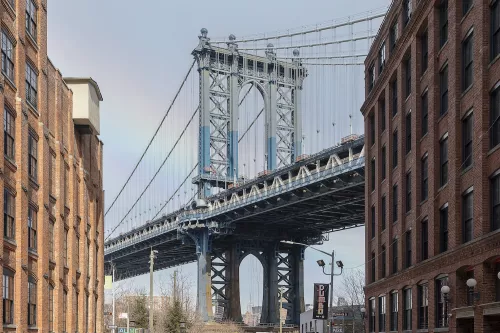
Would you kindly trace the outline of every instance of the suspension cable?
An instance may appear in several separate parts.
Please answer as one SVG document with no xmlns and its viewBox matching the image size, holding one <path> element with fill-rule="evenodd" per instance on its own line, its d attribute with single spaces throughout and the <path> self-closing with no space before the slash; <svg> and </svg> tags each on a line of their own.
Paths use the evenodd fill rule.
<svg viewBox="0 0 500 333">
<path fill-rule="evenodd" d="M 105 217 L 114 205 L 122 193 L 132 177 L 139 166 L 159 131 L 170 111 L 182 89 L 189 76 L 196 61 L 194 60 L 189 69 L 173 99 L 165 114 L 155 132 L 153 136 L 149 142 L 147 146 L 125 183 L 120 190 L 109 207 L 107 209 L 104 215 Z"/>
<path fill-rule="evenodd" d="M 148 189 L 160 171 L 167 161 L 173 151 L 176 147 L 180 140 L 182 138 L 188 127 L 191 123 L 195 116 L 199 110 L 199 106 L 198 106 L 192 115 L 189 121 L 186 125 L 183 130 L 166 157 L 165 158 L 148 184 L 125 215 L 106 238 L 105 241 L 111 236 L 115 230 L 119 227 L 134 208 Z"/>
</svg>

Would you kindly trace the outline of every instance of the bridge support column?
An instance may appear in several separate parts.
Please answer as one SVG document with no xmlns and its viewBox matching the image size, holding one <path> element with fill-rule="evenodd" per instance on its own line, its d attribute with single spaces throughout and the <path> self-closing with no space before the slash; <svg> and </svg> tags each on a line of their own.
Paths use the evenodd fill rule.
<svg viewBox="0 0 500 333">
<path fill-rule="evenodd" d="M 278 276 L 278 267 L 275 248 L 271 246 L 271 248 L 266 249 L 266 254 L 265 256 L 267 269 L 263 270 L 264 274 L 263 279 L 264 283 L 263 288 L 264 289 L 261 319 L 261 323 L 279 323 L 279 317 Z"/>
<path fill-rule="evenodd" d="M 292 323 L 296 324 L 300 323 L 300 313 L 305 312 L 304 291 L 304 252 L 305 248 L 302 246 L 295 246 L 292 251 L 293 259 L 293 267 L 292 271 L 293 279 L 293 288 L 294 292 L 293 303 L 293 313 L 291 319 Z"/>
<path fill-rule="evenodd" d="M 229 116 L 230 114 L 229 130 L 228 128 L 229 136 L 229 141 L 227 154 L 228 158 L 228 168 L 227 173 L 231 179 L 238 179 L 238 130 L 239 108 L 239 96 L 240 90 L 238 86 L 238 80 L 239 76 L 238 71 L 238 57 L 236 51 L 233 55 L 231 66 L 231 74 L 229 78 L 229 88 L 230 94 L 229 105 L 230 109 Z"/>
<path fill-rule="evenodd" d="M 236 244 L 232 244 L 229 253 L 229 278 L 230 278 L 228 294 L 229 300 L 229 309 L 227 309 L 227 318 L 233 321 L 240 322 L 242 321 L 241 311 L 240 296 L 239 271 L 239 261 Z"/>
<path fill-rule="evenodd" d="M 277 106 L 276 104 L 277 96 L 276 67 L 271 74 L 272 78 L 269 82 L 268 89 L 269 102 L 267 103 L 268 107 L 266 109 L 266 143 L 267 165 L 267 170 L 272 170 L 276 169 L 277 151 L 277 143 L 276 139 L 277 125 Z"/>
<path fill-rule="evenodd" d="M 209 233 L 207 229 L 199 231 L 194 235 L 198 260 L 198 272 L 197 277 L 198 283 L 197 287 L 198 291 L 197 298 L 197 308 L 203 321 L 206 322 L 213 320 L 211 289 L 211 258 L 210 254 L 211 246 L 211 241 Z"/>
</svg>

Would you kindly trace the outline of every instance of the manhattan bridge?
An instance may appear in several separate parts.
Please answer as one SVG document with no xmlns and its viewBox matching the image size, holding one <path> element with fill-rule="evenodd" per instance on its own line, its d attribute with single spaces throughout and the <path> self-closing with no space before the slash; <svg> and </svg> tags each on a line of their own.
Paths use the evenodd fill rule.
<svg viewBox="0 0 500 333">
<path fill-rule="evenodd" d="M 358 112 L 364 98 L 364 59 L 388 8 L 301 28 L 243 37 L 212 38 L 203 28 L 191 53 L 193 61 L 137 164 L 106 210 L 105 264 L 108 274 L 114 266 L 116 281 L 148 273 L 151 250 L 159 251 L 153 269 L 160 270 L 197 261 L 197 308 L 205 321 L 213 320 L 212 304 L 215 299 L 223 309 L 223 319 L 241 320 L 239 273 L 240 262 L 248 255 L 254 255 L 263 266 L 262 323 L 277 323 L 279 319 L 279 294 L 282 289 L 283 306 L 287 311 L 286 324 L 299 324 L 299 314 L 304 311 L 304 246 L 282 243 L 288 241 L 311 245 L 327 241 L 329 233 L 362 226 L 365 214 L 364 199 L 364 135 L 362 115 Z"/>
</svg>

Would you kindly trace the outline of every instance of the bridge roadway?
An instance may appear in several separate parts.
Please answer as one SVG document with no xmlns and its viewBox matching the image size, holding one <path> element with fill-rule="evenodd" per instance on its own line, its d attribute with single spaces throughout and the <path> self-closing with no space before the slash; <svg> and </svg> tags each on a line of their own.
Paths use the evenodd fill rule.
<svg viewBox="0 0 500 333">
<path fill-rule="evenodd" d="M 158 270 L 198 261 L 198 306 L 205 320 L 212 319 L 212 299 L 216 297 L 227 319 L 240 320 L 241 308 L 239 301 L 239 264 L 249 254 L 254 254 L 264 267 L 262 323 L 275 323 L 278 319 L 277 297 L 279 287 L 283 287 L 284 307 L 288 309 L 287 323 L 298 324 L 300 311 L 304 308 L 303 293 L 303 247 L 283 244 L 281 240 L 290 240 L 311 245 L 320 243 L 326 239 L 329 232 L 359 226 L 364 223 L 364 137 L 359 137 L 300 160 L 291 165 L 271 172 L 243 183 L 238 183 L 232 188 L 205 199 L 205 206 L 193 209 L 192 205 L 144 224 L 144 225 L 105 242 L 105 265 L 109 272 L 112 264 L 115 268 L 116 281 L 147 273 L 149 269 L 149 258 L 151 247 L 159 252 L 154 268 Z"/>
</svg>

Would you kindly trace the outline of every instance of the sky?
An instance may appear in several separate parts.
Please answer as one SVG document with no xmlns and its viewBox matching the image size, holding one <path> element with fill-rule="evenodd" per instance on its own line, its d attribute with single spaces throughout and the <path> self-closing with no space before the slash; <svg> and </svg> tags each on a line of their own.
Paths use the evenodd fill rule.
<svg viewBox="0 0 500 333">
<path fill-rule="evenodd" d="M 104 183 L 107 204 L 114 197 L 137 161 L 166 109 L 192 60 L 191 51 L 197 45 L 199 32 L 202 27 L 208 28 L 209 36 L 223 37 L 233 33 L 238 37 L 320 23 L 389 5 L 391 0 L 315 0 L 311 1 L 293 0 L 258 0 L 248 1 L 220 0 L 214 3 L 208 1 L 126 0 L 49 0 L 48 5 L 48 52 L 51 60 L 64 76 L 91 77 L 98 83 L 104 99 L 100 107 L 101 125 L 100 139 L 104 142 Z M 331 234 L 329 241 L 317 247 L 329 253 L 335 248 L 337 258 L 341 259 L 347 268 L 355 267 L 364 268 L 364 227 Z M 262 269 L 254 258 L 246 258 L 240 268 L 241 302 L 243 312 L 251 300 L 255 305 L 262 296 Z M 315 263 L 317 259 L 327 260 L 326 256 L 307 248 L 305 266 L 305 303 L 312 303 L 313 282 L 330 282 Z M 160 287 L 173 270 L 166 270 L 155 273 L 155 293 L 160 293 Z M 143 276 L 127 282 L 145 289 L 148 285 L 148 278 Z M 196 264 L 188 264 L 181 269 L 189 276 L 195 276 Z"/>
</svg>

